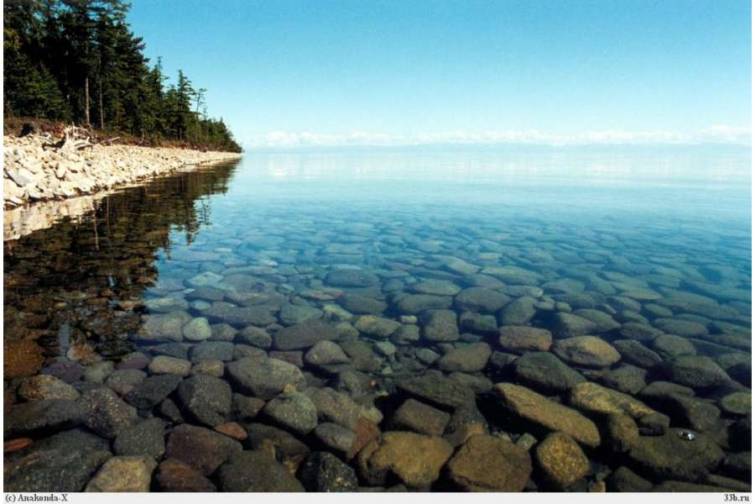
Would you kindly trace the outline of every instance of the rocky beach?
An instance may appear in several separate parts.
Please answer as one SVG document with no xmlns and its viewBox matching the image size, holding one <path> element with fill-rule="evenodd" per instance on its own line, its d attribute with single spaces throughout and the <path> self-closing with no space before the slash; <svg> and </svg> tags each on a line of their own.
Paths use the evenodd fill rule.
<svg viewBox="0 0 755 504">
<path fill-rule="evenodd" d="M 5 210 L 43 201 L 62 200 L 111 190 L 183 169 L 189 169 L 208 164 L 239 159 L 240 154 L 228 152 L 206 152 L 188 149 L 95 144 L 81 149 L 64 145 L 58 148 L 53 146 L 55 142 L 50 136 L 28 135 L 23 137 L 3 136 L 4 155 L 3 192 Z"/>
</svg>

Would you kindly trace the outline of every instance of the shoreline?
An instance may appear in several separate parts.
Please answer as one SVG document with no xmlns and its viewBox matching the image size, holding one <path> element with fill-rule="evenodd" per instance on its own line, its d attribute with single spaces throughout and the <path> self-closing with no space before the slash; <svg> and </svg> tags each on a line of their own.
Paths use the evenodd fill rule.
<svg viewBox="0 0 755 504">
<path fill-rule="evenodd" d="M 242 154 L 229 152 L 201 151 L 175 148 L 134 146 L 130 145 L 96 145 L 82 150 L 50 149 L 42 146 L 50 141 L 41 135 L 32 135 L 25 137 L 3 136 L 4 156 L 4 177 L 3 182 L 4 210 L 45 201 L 59 201 L 116 189 L 183 169 L 192 169 L 201 166 L 240 159 Z"/>
<path fill-rule="evenodd" d="M 206 166 L 240 159 L 243 154 L 227 152 L 205 152 L 187 149 L 122 145 L 95 145 L 84 150 L 46 149 L 42 146 L 50 141 L 42 136 L 32 135 L 22 138 L 7 136 L 3 138 L 4 156 L 3 186 L 4 206 L 4 240 L 14 240 L 39 229 L 43 229 L 52 225 L 61 218 L 80 216 L 93 208 L 94 202 L 115 191 L 142 184 L 152 179 L 181 171 L 190 171 Z"/>
</svg>

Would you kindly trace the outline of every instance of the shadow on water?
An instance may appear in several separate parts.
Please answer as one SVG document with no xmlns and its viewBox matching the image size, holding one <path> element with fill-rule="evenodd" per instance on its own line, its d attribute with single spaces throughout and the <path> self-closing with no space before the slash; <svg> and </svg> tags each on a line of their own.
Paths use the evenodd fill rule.
<svg viewBox="0 0 755 504">
<path fill-rule="evenodd" d="M 75 220 L 68 218 L 47 229 L 36 231 L 17 240 L 4 242 L 5 265 L 4 278 L 5 297 L 4 314 L 5 341 L 36 339 L 46 351 L 54 355 L 64 354 L 71 344 L 87 340 L 96 344 L 100 353 L 110 356 L 128 350 L 127 333 L 138 328 L 140 321 L 138 306 L 144 291 L 155 284 L 159 275 L 155 262 L 159 250 L 170 251 L 172 234 L 179 231 L 190 244 L 203 225 L 210 223 L 211 215 L 206 196 L 227 193 L 237 163 L 229 163 L 159 179 L 147 185 L 127 189 L 99 199 L 93 211 Z"/>
</svg>

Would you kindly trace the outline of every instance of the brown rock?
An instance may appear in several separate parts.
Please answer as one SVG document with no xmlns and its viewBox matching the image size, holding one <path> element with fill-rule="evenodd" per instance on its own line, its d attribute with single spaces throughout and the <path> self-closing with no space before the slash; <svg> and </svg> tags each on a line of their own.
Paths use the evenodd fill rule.
<svg viewBox="0 0 755 504">
<path fill-rule="evenodd" d="M 198 471 L 192 467 L 185 463 L 175 459 L 168 459 L 159 464 L 156 476 L 156 480 L 161 490 L 168 492 L 212 492 L 216 491 L 215 485 Z"/>
<path fill-rule="evenodd" d="M 620 360 L 621 356 L 617 350 L 611 345 L 600 338 L 593 336 L 578 336 L 559 340 L 554 344 L 552 350 L 555 354 L 564 360 L 571 363 L 582 366 L 595 367 L 608 367 Z"/>
<path fill-rule="evenodd" d="M 4 343 L 4 375 L 5 379 L 31 376 L 37 373 L 41 367 L 44 361 L 41 347 L 34 341 L 24 340 L 22 341 L 8 341 Z"/>
<path fill-rule="evenodd" d="M 524 419 L 552 431 L 561 431 L 568 434 L 581 443 L 587 446 L 596 447 L 600 445 L 600 435 L 595 424 L 577 411 L 557 403 L 527 388 L 509 383 L 501 383 L 496 385 L 495 390 L 503 399 L 505 406 Z"/>
<path fill-rule="evenodd" d="M 548 435 L 535 449 L 535 458 L 546 479 L 558 489 L 564 489 L 587 475 L 590 469 L 589 461 L 577 443 L 569 436 L 560 431 Z"/>
<path fill-rule="evenodd" d="M 354 442 L 351 449 L 347 455 L 348 460 L 352 458 L 361 451 L 369 443 L 380 436 L 381 432 L 378 426 L 374 423 L 363 417 L 360 417 L 357 421 L 354 428 L 355 436 Z"/>
<path fill-rule="evenodd" d="M 150 488 L 151 476 L 157 464 L 150 456 L 117 456 L 109 459 L 99 470 L 86 487 L 86 492 L 148 492 Z"/>
<path fill-rule="evenodd" d="M 17 451 L 19 451 L 32 445 L 33 440 L 29 438 L 16 438 L 4 442 L 4 453 L 11 453 Z"/>
<path fill-rule="evenodd" d="M 529 326 L 514 326 L 502 326 L 499 331 L 499 342 L 502 348 L 506 351 L 520 353 L 531 351 L 548 351 L 552 344 L 552 337 L 551 332 L 545 329 L 537 328 Z"/>
<path fill-rule="evenodd" d="M 639 438 L 639 430 L 635 421 L 627 415 L 621 414 L 613 414 L 608 417 L 606 424 L 606 428 L 609 442 L 612 450 L 618 453 L 628 452 L 633 447 Z"/>
<path fill-rule="evenodd" d="M 413 399 L 407 399 L 396 411 L 392 419 L 392 426 L 396 429 L 405 429 L 433 436 L 442 436 L 447 425 L 452 415 L 420 402 Z"/>
<path fill-rule="evenodd" d="M 239 424 L 235 422 L 227 422 L 214 427 L 214 430 L 221 433 L 226 435 L 234 439 L 241 441 L 245 440 L 248 436 L 246 430 Z"/>
<path fill-rule="evenodd" d="M 371 469 L 378 471 L 391 471 L 409 487 L 426 487 L 438 479 L 441 469 L 453 452 L 452 447 L 443 438 L 426 436 L 409 432 L 392 431 L 384 434 L 376 449 L 369 458 L 368 464 Z"/>
<path fill-rule="evenodd" d="M 646 415 L 657 413 L 642 402 L 624 393 L 604 387 L 593 382 L 582 382 L 573 387 L 570 394 L 570 404 L 583 411 L 594 414 L 626 414 L 634 419 L 638 419 Z"/>
<path fill-rule="evenodd" d="M 188 424 L 182 424 L 175 428 L 169 435 L 167 445 L 166 454 L 167 458 L 175 458 L 190 465 L 206 475 L 211 474 L 234 453 L 243 450 L 240 443 L 224 435 L 202 427 L 193 426 Z"/>
<path fill-rule="evenodd" d="M 491 491 L 518 492 L 523 490 L 529 479 L 532 469 L 530 454 L 524 449 L 503 438 L 486 435 L 474 435 L 467 440 L 450 461 L 447 466 L 450 477 L 458 486 L 469 491 Z"/>
</svg>

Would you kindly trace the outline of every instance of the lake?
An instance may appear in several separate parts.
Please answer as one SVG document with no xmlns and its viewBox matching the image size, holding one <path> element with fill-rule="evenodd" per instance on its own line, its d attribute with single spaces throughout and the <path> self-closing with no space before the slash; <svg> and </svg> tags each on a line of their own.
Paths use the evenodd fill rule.
<svg viewBox="0 0 755 504">
<path fill-rule="evenodd" d="M 457 148 L 249 153 L 239 162 L 177 174 L 97 199 L 91 212 L 5 243 L 4 307 L 6 491 L 78 491 L 96 488 L 95 474 L 102 464 L 118 464 L 121 472 L 152 470 L 151 489 L 179 491 L 406 490 L 749 491 L 751 456 L 751 162 L 749 148 L 670 145 L 666 147 Z"/>
</svg>

